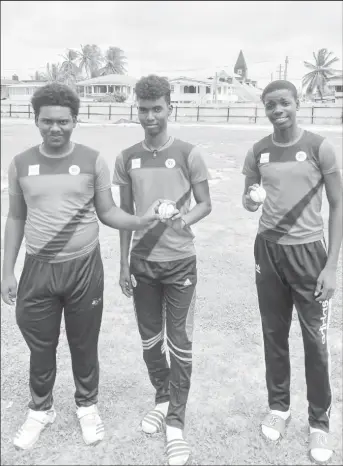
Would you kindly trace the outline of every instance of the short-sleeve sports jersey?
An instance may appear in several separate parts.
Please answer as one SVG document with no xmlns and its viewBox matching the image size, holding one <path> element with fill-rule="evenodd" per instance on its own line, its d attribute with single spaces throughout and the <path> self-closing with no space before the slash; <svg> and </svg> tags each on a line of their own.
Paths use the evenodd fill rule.
<svg viewBox="0 0 343 466">
<path fill-rule="evenodd" d="M 171 138 L 168 144 L 161 150 L 156 155 L 141 142 L 123 151 L 116 158 L 113 183 L 120 186 L 131 185 L 136 213 L 140 216 L 144 214 L 154 201 L 158 199 L 166 199 L 176 202 L 176 206 L 182 214 L 186 214 L 190 209 L 192 190 L 192 185 L 208 180 L 208 172 L 199 148 L 189 143 L 177 139 Z M 177 260 L 195 255 L 194 236 L 189 226 L 178 232 L 160 221 L 155 227 L 134 233 L 131 251 L 132 255 L 151 261 L 157 262 Z"/>
<path fill-rule="evenodd" d="M 62 157 L 49 157 L 41 153 L 39 146 L 33 147 L 14 157 L 9 168 L 9 195 L 23 196 L 27 206 L 27 217 L 25 225 L 25 237 L 27 253 L 36 256 L 39 260 L 51 262 L 61 262 L 76 258 L 91 252 L 98 245 L 98 235 L 99 227 L 94 205 L 94 192 L 105 190 L 111 187 L 110 173 L 107 165 L 97 151 L 80 144 L 75 144 L 71 153 Z"/>
<path fill-rule="evenodd" d="M 242 173 L 247 176 L 259 176 L 266 191 L 266 198 L 263 204 L 258 232 L 268 240 L 282 244 L 302 244 L 316 241 L 323 238 L 323 220 L 321 215 L 322 195 L 324 180 L 323 175 L 339 171 L 339 164 L 334 150 L 327 140 L 318 134 L 303 130 L 296 141 L 289 144 L 275 143 L 271 134 L 255 144 L 246 157 Z"/>
</svg>

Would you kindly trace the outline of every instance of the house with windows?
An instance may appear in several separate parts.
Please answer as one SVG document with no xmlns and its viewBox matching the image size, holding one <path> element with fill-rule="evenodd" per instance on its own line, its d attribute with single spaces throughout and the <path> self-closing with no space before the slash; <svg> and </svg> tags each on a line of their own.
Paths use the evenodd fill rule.
<svg viewBox="0 0 343 466">
<path fill-rule="evenodd" d="M 342 101 L 343 97 L 343 72 L 338 72 L 341 74 L 338 74 L 330 79 L 329 83 L 329 87 L 334 95 L 336 101 L 337 100 Z"/>
<path fill-rule="evenodd" d="M 28 80 L 26 81 L 19 81 L 8 86 L 8 99 L 12 101 L 25 101 L 29 102 L 37 88 L 44 86 L 48 81 L 34 81 Z"/>
<path fill-rule="evenodd" d="M 17 84 L 19 83 L 19 79 L 17 75 L 13 75 L 12 78 L 12 79 L 1 78 L 1 100 L 7 99 L 9 96 L 9 86 L 11 86 L 13 84 Z"/>
<path fill-rule="evenodd" d="M 117 93 L 124 94 L 127 98 L 126 102 L 131 104 L 134 100 L 134 89 L 137 79 L 131 76 L 116 74 L 108 74 L 110 75 L 101 76 L 82 81 L 77 82 L 77 90 L 80 96 L 86 99 L 95 100 L 97 99 L 113 93 Z"/>
<path fill-rule="evenodd" d="M 185 77 L 176 77 L 178 78 L 168 79 L 171 87 L 171 104 L 184 104 L 201 105 L 207 103 L 212 100 L 212 84 L 210 80 L 204 79 L 200 79 Z"/>
</svg>

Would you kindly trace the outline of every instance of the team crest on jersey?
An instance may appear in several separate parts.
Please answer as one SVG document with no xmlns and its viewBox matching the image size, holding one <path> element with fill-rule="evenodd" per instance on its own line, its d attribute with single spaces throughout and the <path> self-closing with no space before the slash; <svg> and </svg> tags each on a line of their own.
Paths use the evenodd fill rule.
<svg viewBox="0 0 343 466">
<path fill-rule="evenodd" d="M 296 153 L 296 157 L 295 155 L 297 161 L 302 162 L 306 160 L 307 159 L 307 155 L 306 152 L 302 151 L 300 151 Z"/>
<path fill-rule="evenodd" d="M 80 167 L 76 165 L 71 165 L 69 169 L 69 173 L 74 176 L 79 174 L 80 172 Z"/>
<path fill-rule="evenodd" d="M 176 164 L 175 160 L 173 159 L 167 159 L 165 163 L 165 166 L 168 168 L 174 168 Z"/>
</svg>

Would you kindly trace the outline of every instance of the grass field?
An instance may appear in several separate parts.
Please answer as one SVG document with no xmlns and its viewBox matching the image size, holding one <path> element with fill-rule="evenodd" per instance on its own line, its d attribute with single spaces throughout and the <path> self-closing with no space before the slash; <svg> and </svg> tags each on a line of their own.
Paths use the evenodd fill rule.
<svg viewBox="0 0 343 466">
<path fill-rule="evenodd" d="M 298 320 L 295 311 L 290 340 L 292 371 L 292 419 L 285 438 L 279 446 L 266 444 L 259 436 L 259 423 L 267 408 L 260 320 L 254 281 L 253 245 L 259 214 L 247 213 L 241 206 L 243 177 L 240 173 L 246 151 L 257 140 L 267 134 L 268 130 L 260 128 L 239 129 L 201 125 L 197 126 L 172 126 L 169 131 L 177 137 L 201 145 L 207 153 L 206 161 L 212 173 L 211 190 L 213 210 L 210 216 L 195 226 L 199 276 L 197 309 L 194 339 L 194 361 L 192 383 L 187 412 L 185 434 L 193 451 L 192 465 L 311 465 L 307 455 L 307 408 L 303 348 Z M 12 445 L 12 437 L 24 419 L 29 395 L 28 382 L 29 352 L 16 325 L 13 308 L 3 305 L 1 319 L 1 465 L 122 465 L 166 464 L 164 437 L 162 433 L 150 439 L 140 431 L 140 419 L 153 405 L 154 395 L 142 357 L 142 350 L 131 301 L 122 295 L 118 284 L 119 268 L 119 236 L 117 231 L 101 226 L 100 240 L 105 270 L 105 307 L 99 346 L 100 350 L 101 375 L 99 408 L 106 428 L 106 440 L 96 447 L 84 447 L 76 417 L 73 397 L 74 389 L 69 352 L 63 327 L 58 350 L 58 371 L 54 394 L 58 416 L 55 424 L 43 433 L 39 442 L 31 452 L 17 452 Z M 336 293 L 329 332 L 331 348 L 333 394 L 332 427 L 336 449 L 331 464 L 343 465 L 342 449 L 342 263 L 340 259 Z M 117 152 L 143 138 L 140 127 L 84 126 L 75 129 L 74 139 L 100 150 L 112 169 Z M 38 130 L 32 125 L 10 123 L 2 124 L 2 170 L 6 171 L 11 158 L 17 153 L 40 141 Z M 342 154 L 342 133 L 328 129 L 322 131 Z M 5 191 L 2 196 L 2 239 L 8 200 Z M 23 247 L 16 266 L 18 277 L 23 263 Z M 324 201 L 323 213 L 327 224 L 328 208 Z M 115 200 L 119 195 L 114 188 Z"/>
</svg>

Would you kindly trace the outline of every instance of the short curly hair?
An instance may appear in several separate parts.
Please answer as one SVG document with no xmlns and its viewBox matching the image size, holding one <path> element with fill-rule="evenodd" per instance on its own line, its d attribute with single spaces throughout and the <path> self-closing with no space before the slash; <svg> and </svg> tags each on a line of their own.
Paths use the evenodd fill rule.
<svg viewBox="0 0 343 466">
<path fill-rule="evenodd" d="M 155 75 L 149 75 L 148 77 L 143 77 L 136 83 L 135 90 L 136 95 L 138 99 L 151 100 L 156 100 L 164 96 L 168 105 L 170 105 L 171 99 L 170 95 L 171 93 L 170 84 L 166 78 Z"/>
<path fill-rule="evenodd" d="M 54 82 L 55 83 L 50 83 L 39 88 L 34 94 L 31 100 L 32 107 L 33 107 L 36 118 L 38 118 L 40 112 L 41 106 L 56 106 L 69 107 L 71 111 L 72 117 L 77 117 L 79 112 L 80 104 L 80 99 L 76 93 L 69 86 L 60 83 Z"/>
<path fill-rule="evenodd" d="M 262 102 L 264 102 L 266 94 L 278 90 L 282 90 L 284 89 L 289 90 L 292 94 L 295 100 L 296 100 L 298 99 L 298 95 L 297 90 L 294 84 L 289 81 L 285 80 L 277 80 L 269 83 L 264 89 L 262 93 L 261 98 Z"/>
</svg>

